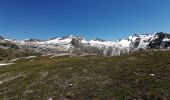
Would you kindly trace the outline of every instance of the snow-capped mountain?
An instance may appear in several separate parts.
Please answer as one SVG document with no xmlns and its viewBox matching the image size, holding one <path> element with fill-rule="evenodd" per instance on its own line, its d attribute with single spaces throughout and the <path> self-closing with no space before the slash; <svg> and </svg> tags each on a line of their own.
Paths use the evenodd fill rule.
<svg viewBox="0 0 170 100">
<path fill-rule="evenodd" d="M 88 54 L 107 55 L 111 56 L 118 55 L 119 55 L 123 53 L 128 53 L 139 50 L 144 50 L 152 48 L 159 49 L 169 49 L 170 45 L 170 34 L 165 33 L 161 32 L 156 32 L 158 33 L 145 34 L 139 35 L 135 34 L 131 36 L 130 36 L 126 39 L 122 39 L 118 41 L 109 41 L 97 38 L 95 38 L 89 41 L 86 41 L 85 38 L 77 36 L 72 35 L 59 38 L 54 38 L 47 40 L 32 39 L 22 40 L 20 41 L 8 39 L 8 41 L 9 41 L 16 44 L 16 45 L 22 49 L 29 49 L 34 51 L 37 52 L 45 54 L 51 54 L 53 55 L 62 53 L 75 54 Z"/>
<path fill-rule="evenodd" d="M 131 42 L 129 46 L 134 49 L 138 50 L 139 49 L 145 49 L 143 50 L 151 48 L 160 49 L 168 49 L 170 47 L 169 42 L 170 44 L 169 38 L 170 40 L 170 34 L 165 33 L 161 32 L 156 32 L 158 33 L 145 34 L 141 35 L 137 35 L 131 36 L 128 38 Z"/>
</svg>

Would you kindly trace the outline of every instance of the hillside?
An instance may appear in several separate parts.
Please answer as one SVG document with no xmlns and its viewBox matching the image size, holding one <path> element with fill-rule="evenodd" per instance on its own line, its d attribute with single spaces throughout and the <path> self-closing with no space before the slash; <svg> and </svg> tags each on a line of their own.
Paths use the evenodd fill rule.
<svg viewBox="0 0 170 100">
<path fill-rule="evenodd" d="M 83 57 L 71 56 L 56 57 L 50 56 L 39 56 L 35 58 L 22 59 L 15 61 L 13 65 L 3 66 L 0 67 L 0 99 L 9 100 L 103 100 L 120 99 L 125 100 L 129 99 L 146 100 L 165 100 L 170 99 L 170 51 L 149 51 L 147 52 L 139 52 L 133 53 L 129 55 L 116 56 L 112 57 L 94 56 L 87 56 Z"/>
</svg>

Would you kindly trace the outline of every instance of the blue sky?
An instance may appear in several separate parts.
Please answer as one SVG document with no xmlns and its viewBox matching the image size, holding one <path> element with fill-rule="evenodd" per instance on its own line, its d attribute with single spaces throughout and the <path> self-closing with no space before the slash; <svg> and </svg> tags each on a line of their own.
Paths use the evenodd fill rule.
<svg viewBox="0 0 170 100">
<path fill-rule="evenodd" d="M 101 38 L 109 40 L 115 40 L 120 38 L 124 38 L 135 33 L 144 33 L 161 31 L 166 32 L 170 32 L 170 0 L 0 0 L 0 35 L 8 37 L 17 39 L 34 38 L 47 39 L 51 37 L 58 37 L 72 34 L 76 35 L 80 35 L 85 37 L 88 39 L 95 37 Z"/>
</svg>

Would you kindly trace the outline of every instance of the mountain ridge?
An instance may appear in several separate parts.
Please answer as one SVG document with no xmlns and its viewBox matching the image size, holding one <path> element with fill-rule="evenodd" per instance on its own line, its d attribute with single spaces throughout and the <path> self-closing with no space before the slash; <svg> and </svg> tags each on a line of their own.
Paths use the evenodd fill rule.
<svg viewBox="0 0 170 100">
<path fill-rule="evenodd" d="M 154 32 L 156 33 L 144 34 L 135 34 L 128 37 L 128 38 L 115 41 L 110 41 L 97 38 L 93 38 L 92 40 L 88 41 L 83 37 L 78 36 L 74 35 L 64 36 L 60 38 L 53 38 L 46 40 L 35 39 L 19 40 L 7 39 L 2 37 L 1 40 L 6 40 L 17 45 L 20 49 L 29 49 L 39 53 L 45 54 L 49 54 L 54 55 L 62 53 L 75 54 L 89 54 L 106 55 L 111 56 L 120 55 L 124 53 L 128 53 L 140 50 L 153 49 L 169 49 L 170 45 L 170 34 L 163 32 Z"/>
</svg>

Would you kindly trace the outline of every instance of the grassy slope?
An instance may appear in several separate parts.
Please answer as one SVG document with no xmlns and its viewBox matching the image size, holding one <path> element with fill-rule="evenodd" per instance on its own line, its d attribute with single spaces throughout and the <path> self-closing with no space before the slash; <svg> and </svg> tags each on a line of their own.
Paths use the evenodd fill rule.
<svg viewBox="0 0 170 100">
<path fill-rule="evenodd" d="M 147 53 L 136 53 L 129 55 L 122 56 L 116 57 L 99 57 L 95 56 L 83 57 L 60 57 L 49 59 L 49 57 L 39 57 L 33 60 L 23 60 L 17 61 L 15 65 L 5 66 L 0 66 L 0 82 L 4 82 L 0 86 L 0 100 L 4 98 L 11 100 L 46 100 L 49 98 L 53 98 L 53 100 L 64 99 L 79 99 L 83 100 L 85 99 L 104 100 L 114 98 L 120 99 L 120 97 L 137 98 L 141 98 L 154 99 L 154 95 L 161 99 L 166 98 L 170 98 L 170 52 L 167 51 L 163 52 L 157 51 L 159 52 Z M 154 74 L 156 76 L 148 75 L 150 74 Z"/>
<path fill-rule="evenodd" d="M 8 60 L 11 59 L 20 57 L 24 57 L 34 55 L 39 55 L 35 53 L 34 53 L 31 51 L 27 50 L 19 51 L 19 49 L 11 48 L 9 49 L 0 49 L 0 61 Z"/>
</svg>

